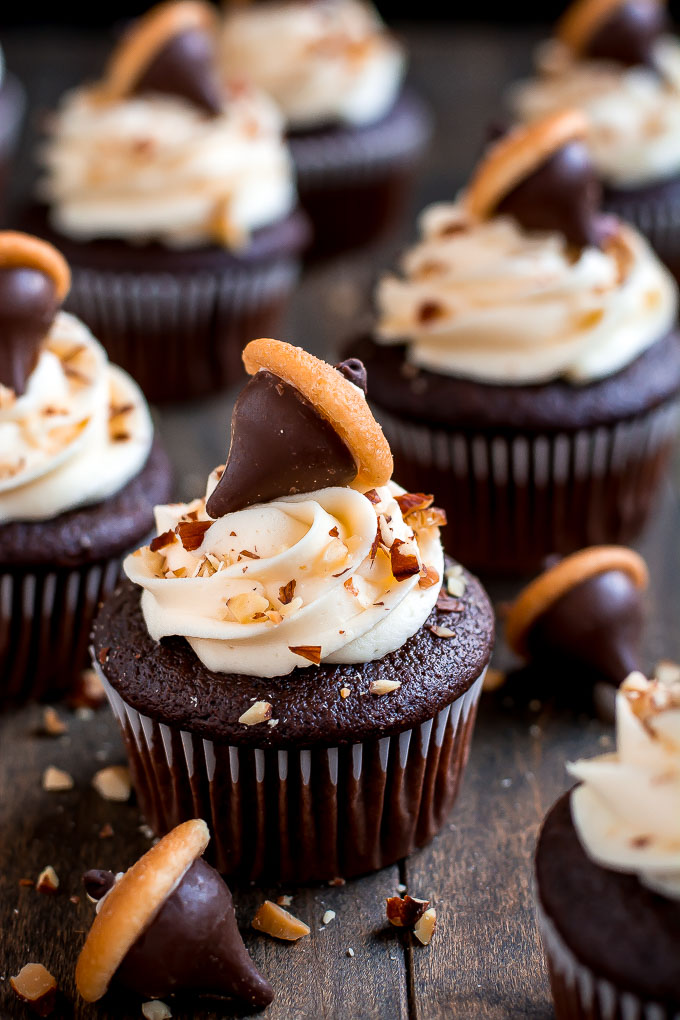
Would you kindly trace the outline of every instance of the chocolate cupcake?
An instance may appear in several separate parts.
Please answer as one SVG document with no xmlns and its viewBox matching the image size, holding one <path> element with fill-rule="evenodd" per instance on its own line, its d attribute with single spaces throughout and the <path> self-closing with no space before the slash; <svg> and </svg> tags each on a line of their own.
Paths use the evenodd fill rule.
<svg viewBox="0 0 680 1020">
<path fill-rule="evenodd" d="M 680 969 L 677 964 L 680 934 L 680 671 L 671 679 L 649 681 L 639 672 L 626 679 L 617 696 L 617 752 L 574 763 L 568 769 L 581 784 L 557 801 L 544 822 L 536 853 L 536 886 L 538 921 L 548 966 L 557 1020 L 675 1020 L 680 1013 Z"/>
<path fill-rule="evenodd" d="M 141 391 L 123 371 L 107 362 L 104 350 L 80 321 L 59 309 L 69 290 L 69 268 L 53 247 L 28 235 L 0 231 L 0 577 L 0 704 L 65 693 L 86 664 L 88 636 L 97 605 L 117 584 L 122 556 L 149 534 L 153 523 L 153 504 L 169 496 L 170 476 L 167 458 L 153 437 L 153 425 Z"/>
<path fill-rule="evenodd" d="M 244 5 L 233 0 L 227 3 L 221 45 L 223 70 L 226 80 L 239 76 L 265 89 L 277 103 L 285 116 L 302 204 L 314 225 L 313 255 L 326 256 L 373 242 L 394 228 L 403 214 L 417 167 L 432 131 L 428 112 L 417 96 L 403 88 L 406 55 L 386 29 L 374 7 L 364 0 L 328 0 L 312 3 L 301 0 L 272 0 Z"/>
<path fill-rule="evenodd" d="M 648 516 L 676 434 L 680 383 L 680 339 L 675 331 L 678 291 L 672 278 L 634 228 L 600 212 L 598 187 L 584 143 L 585 123 L 579 112 L 571 111 L 513 131 L 491 147 L 458 202 L 433 206 L 422 217 L 422 240 L 405 256 L 403 276 L 383 279 L 378 292 L 379 315 L 375 334 L 351 345 L 350 352 L 365 361 L 371 378 L 371 395 L 395 456 L 396 474 L 404 485 L 434 491 L 456 525 L 446 535 L 447 550 L 480 570 L 526 573 L 540 568 L 547 554 L 565 554 L 590 544 L 628 542 L 640 531 Z"/>
<path fill-rule="evenodd" d="M 661 258 L 680 280 L 680 41 L 670 33 L 666 5 L 662 0 L 575 0 L 557 25 L 554 38 L 542 43 L 537 56 L 537 76 L 514 87 L 509 100 L 513 113 L 526 122 L 573 106 L 584 110 L 589 120 L 588 140 L 597 172 L 604 187 L 604 206 L 645 233 Z"/>
<path fill-rule="evenodd" d="M 207 3 L 188 1 L 161 4 L 135 24 L 114 53 L 102 80 L 65 95 L 54 115 L 41 156 L 45 171 L 39 190 L 49 209 L 33 209 L 26 221 L 60 245 L 71 263 L 74 279 L 68 307 L 91 327 L 115 361 L 131 372 L 151 400 L 164 401 L 194 398 L 222 388 L 242 374 L 240 356 L 245 341 L 274 327 L 296 279 L 308 227 L 298 211 L 291 162 L 281 134 L 280 117 L 268 98 L 241 84 L 222 95 L 212 54 L 215 16 Z"/>
<path fill-rule="evenodd" d="M 252 377 L 235 404 L 228 464 L 211 475 L 205 499 L 156 509 L 158 537 L 124 561 L 128 579 L 103 606 L 94 627 L 93 655 L 122 731 L 142 811 L 158 833 L 197 813 L 211 819 L 213 863 L 223 873 L 305 882 L 359 874 L 393 863 L 434 836 L 453 804 L 468 753 L 477 703 L 493 640 L 493 613 L 480 583 L 456 564 L 445 566 L 438 533 L 445 517 L 422 492 L 408 493 L 390 482 L 393 457 L 360 389 L 364 367 L 352 361 L 334 369 L 301 350 L 273 340 L 258 340 L 247 346 L 243 360 Z M 439 590 L 446 577 L 455 585 L 456 597 Z"/>
<path fill-rule="evenodd" d="M 7 71 L 2 49 L 0 46 L 0 214 L 4 214 L 11 162 L 18 139 L 25 107 L 25 97 L 23 89 L 17 78 Z"/>
</svg>

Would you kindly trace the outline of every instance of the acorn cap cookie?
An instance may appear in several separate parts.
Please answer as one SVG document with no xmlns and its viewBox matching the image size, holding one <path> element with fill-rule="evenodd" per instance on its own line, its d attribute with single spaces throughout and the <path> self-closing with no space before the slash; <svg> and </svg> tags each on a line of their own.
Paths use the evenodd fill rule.
<svg viewBox="0 0 680 1020">
<path fill-rule="evenodd" d="M 393 464 L 390 448 L 369 407 L 361 387 L 363 367 L 357 362 L 335 368 L 305 351 L 278 340 L 264 338 L 250 342 L 243 352 L 244 365 L 252 378 L 239 396 L 232 417 L 231 442 L 226 467 L 206 506 L 209 516 L 218 517 L 253 504 L 332 486 L 348 486 L 364 491 L 384 485 L 391 479 Z"/>
</svg>

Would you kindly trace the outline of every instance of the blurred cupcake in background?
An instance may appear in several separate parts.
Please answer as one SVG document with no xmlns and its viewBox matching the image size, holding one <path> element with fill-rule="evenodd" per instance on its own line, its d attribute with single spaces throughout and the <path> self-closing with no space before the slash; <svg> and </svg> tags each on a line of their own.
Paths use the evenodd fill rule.
<svg viewBox="0 0 680 1020">
<path fill-rule="evenodd" d="M 148 408 L 140 389 L 126 373 L 108 363 L 105 352 L 82 322 L 59 309 L 69 290 L 69 269 L 63 258 L 51 245 L 25 234 L 0 231 L 0 563 L 0 704 L 65 694 L 85 665 L 90 627 L 97 605 L 116 585 L 122 556 L 149 533 L 153 522 L 153 504 L 171 494 L 168 459 L 155 439 Z"/>
<path fill-rule="evenodd" d="M 529 121 L 573 106 L 584 110 L 589 120 L 588 140 L 596 169 L 604 186 L 604 206 L 639 228 L 648 238 L 666 264 L 680 279 L 680 41 L 671 32 L 664 0 L 575 0 L 556 27 L 555 36 L 541 45 L 537 53 L 537 76 L 512 88 L 509 98 L 511 109 L 520 120 Z"/>
<path fill-rule="evenodd" d="M 222 388 L 242 371 L 240 356 L 244 343 L 258 333 L 272 330 L 298 275 L 298 258 L 308 230 L 298 210 L 292 167 L 282 135 L 279 115 L 269 98 L 245 85 L 222 93 L 213 60 L 216 17 L 208 4 L 189 1 L 156 6 L 132 28 L 115 51 L 102 80 L 65 95 L 52 119 L 41 155 L 44 172 L 39 192 L 49 208 L 38 213 L 34 221 L 59 243 L 71 262 L 74 278 L 68 307 L 87 322 L 115 360 L 132 373 L 151 400 L 190 399 Z"/>
<path fill-rule="evenodd" d="M 25 106 L 25 97 L 23 89 L 17 78 L 7 70 L 3 51 L 0 45 L 0 215 L 4 215 L 12 156 L 17 144 Z"/>
<path fill-rule="evenodd" d="M 373 5 L 363 0 L 265 0 L 256 4 L 231 1 L 226 7 L 221 46 L 223 72 L 227 82 L 233 78 L 249 80 L 270 94 L 285 116 L 302 202 L 314 225 L 314 253 L 324 256 L 373 241 L 395 226 L 403 212 L 416 166 L 430 136 L 430 119 L 420 100 L 402 87 L 407 62 L 402 47 L 386 29 Z"/>
<path fill-rule="evenodd" d="M 378 317 L 374 334 L 351 346 L 350 353 L 365 360 L 371 382 L 370 396 L 387 433 L 395 458 L 395 472 L 405 486 L 436 492 L 454 525 L 445 538 L 448 550 L 480 570 L 526 572 L 539 568 L 548 553 L 567 553 L 587 545 L 631 540 L 648 516 L 676 434 L 680 382 L 680 339 L 675 330 L 678 292 L 674 281 L 640 234 L 616 218 L 600 214 L 599 189 L 585 143 L 587 126 L 582 114 L 572 110 L 514 130 L 491 147 L 457 202 L 432 206 L 422 215 L 422 239 L 404 256 L 402 275 L 384 278 L 377 293 Z"/>
</svg>

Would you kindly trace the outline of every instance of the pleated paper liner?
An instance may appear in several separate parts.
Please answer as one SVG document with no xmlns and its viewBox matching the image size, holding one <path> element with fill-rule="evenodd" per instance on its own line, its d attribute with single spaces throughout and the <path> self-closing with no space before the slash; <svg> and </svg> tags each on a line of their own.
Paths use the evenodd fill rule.
<svg viewBox="0 0 680 1020">
<path fill-rule="evenodd" d="M 541 568 L 546 556 L 554 553 L 565 554 L 591 544 L 629 543 L 641 532 L 651 512 L 668 464 L 678 429 L 680 407 L 674 399 L 646 413 L 615 425 L 549 434 L 496 431 L 483 432 L 447 430 L 399 419 L 380 409 L 376 410 L 391 446 L 395 462 L 394 476 L 407 490 L 435 492 L 437 504 L 446 508 L 449 524 L 442 534 L 448 552 L 474 570 L 490 573 L 528 573 Z"/>
<path fill-rule="evenodd" d="M 552 922 L 546 915 L 541 906 L 536 904 L 537 919 L 549 975 L 555 1010 L 556 1020 L 680 1020 L 680 1009 L 669 1008 L 660 1003 L 642 1000 L 628 991 L 619 989 L 609 981 L 598 976 L 580 962 L 565 943 Z"/>
<path fill-rule="evenodd" d="M 97 666 L 124 739 L 141 810 L 156 834 L 164 833 L 187 818 L 204 817 L 213 835 L 208 852 L 219 871 L 245 879 L 307 882 L 359 875 L 391 864 L 428 842 L 441 827 L 455 800 L 469 752 L 477 705 L 483 685 L 483 673 L 461 696 L 424 723 L 396 735 L 349 745 L 286 750 L 246 748 L 207 740 L 177 726 L 168 726 L 140 713 L 120 698 Z"/>
</svg>

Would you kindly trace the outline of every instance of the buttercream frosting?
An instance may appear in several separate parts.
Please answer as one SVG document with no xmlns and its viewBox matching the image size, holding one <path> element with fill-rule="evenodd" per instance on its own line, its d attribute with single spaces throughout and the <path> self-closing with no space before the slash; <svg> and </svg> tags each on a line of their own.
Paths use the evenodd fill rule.
<svg viewBox="0 0 680 1020">
<path fill-rule="evenodd" d="M 569 772 L 581 782 L 571 795 L 571 812 L 576 830 L 587 854 L 602 867 L 635 874 L 644 885 L 669 898 L 680 899 L 680 669 L 663 671 L 658 679 L 648 680 L 640 673 L 632 673 L 618 691 L 616 705 L 617 750 L 613 753 L 569 764 Z"/>
<path fill-rule="evenodd" d="M 302 0 L 275 0 L 270 3 L 233 6 L 225 18 L 221 45 L 223 72 L 226 78 L 240 77 L 253 82 L 275 99 L 291 128 L 308 128 L 331 122 L 359 125 L 375 122 L 388 112 L 395 102 L 403 78 L 405 63 L 403 51 L 386 30 L 375 8 L 362 0 L 323 0 L 311 4 Z"/>
<path fill-rule="evenodd" d="M 16 520 L 36 521 L 52 518 L 65 511 L 104 500 L 123 488 L 144 466 L 151 448 L 154 428 L 141 390 L 125 372 L 109 364 L 103 349 L 79 319 L 60 311 L 54 319 L 24 393 L 18 398 L 11 389 L 0 387 L 0 523 Z"/>
<path fill-rule="evenodd" d="M 421 240 L 404 256 L 402 276 L 388 276 L 379 285 L 377 338 L 381 343 L 408 343 L 408 360 L 414 365 L 443 374 L 473 379 L 481 382 L 511 384 L 539 383 L 561 377 L 575 383 L 586 383 L 615 373 L 668 333 L 676 319 L 677 291 L 674 282 L 641 235 L 622 223 L 604 250 L 589 246 L 576 253 L 559 233 L 526 231 L 510 216 L 500 216 L 479 222 L 469 222 L 462 203 L 434 205 L 424 212 L 421 222 Z"/>
</svg>

